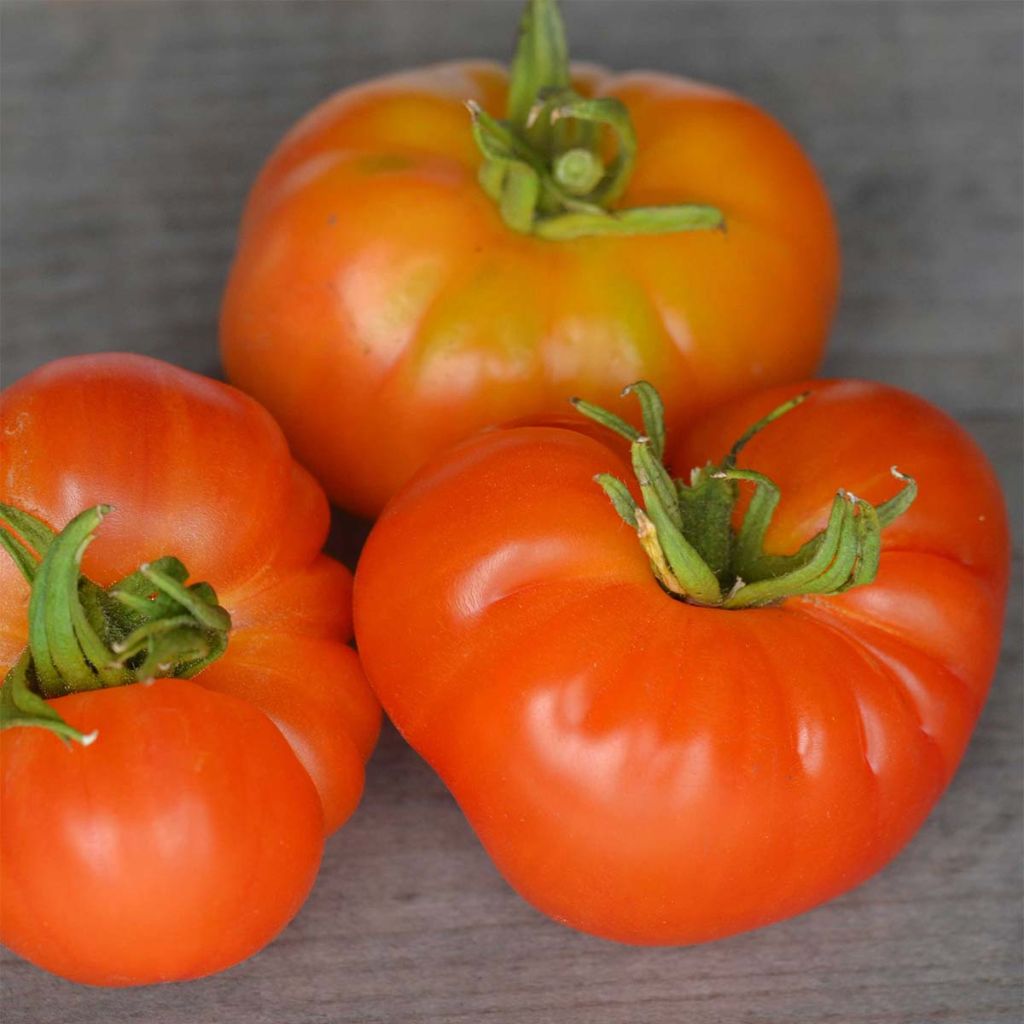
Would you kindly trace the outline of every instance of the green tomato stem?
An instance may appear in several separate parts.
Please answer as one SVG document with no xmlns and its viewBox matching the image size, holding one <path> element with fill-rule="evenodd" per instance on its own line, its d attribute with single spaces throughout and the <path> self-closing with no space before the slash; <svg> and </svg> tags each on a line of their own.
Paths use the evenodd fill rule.
<svg viewBox="0 0 1024 1024">
<path fill-rule="evenodd" d="M 627 189 L 637 155 L 636 133 L 627 107 L 615 97 L 583 97 L 571 88 L 570 64 L 563 23 L 555 0 L 528 0 L 521 22 L 517 47 L 512 61 L 505 120 L 497 120 L 470 100 L 473 136 L 483 158 L 478 177 L 482 189 L 497 204 L 503 220 L 511 230 L 553 241 L 567 241 L 584 237 L 645 235 L 725 228 L 724 217 L 719 209 L 699 204 L 623 209 L 612 209 Z M 605 164 L 606 140 L 614 140 L 614 157 Z"/>
<path fill-rule="evenodd" d="M 578 146 L 561 154 L 554 160 L 553 175 L 556 182 L 572 195 L 584 196 L 591 192 L 604 175 L 605 169 L 599 158 L 592 151 Z"/>
<path fill-rule="evenodd" d="M 29 645 L 0 688 L 0 728 L 31 725 L 49 729 L 65 739 L 86 740 L 55 713 L 46 700 L 70 694 L 168 676 L 190 677 L 220 656 L 226 648 L 231 621 L 208 583 L 185 584 L 189 573 L 179 560 L 168 557 L 145 565 L 106 591 L 85 577 L 79 571 L 83 554 L 110 507 L 101 505 L 81 512 L 59 534 L 23 511 L 0 505 L 0 541 L 31 584 L 28 618 Z"/>
<path fill-rule="evenodd" d="M 744 432 L 719 466 L 696 467 L 691 473 L 689 483 L 671 477 L 663 464 L 665 438 L 663 408 L 655 388 L 641 380 L 622 393 L 638 395 L 647 437 L 613 413 L 576 398 L 571 400 L 578 412 L 630 441 L 632 467 L 643 503 L 638 504 L 626 483 L 607 473 L 594 477 L 621 518 L 635 530 L 656 579 L 670 595 L 698 605 L 736 610 L 770 605 L 801 594 L 833 594 L 874 582 L 880 559 L 882 529 L 907 510 L 918 492 L 914 480 L 892 467 L 893 476 L 904 485 L 896 495 L 876 507 L 844 490 L 835 496 L 826 527 L 790 555 L 772 555 L 764 551 L 764 539 L 780 499 L 779 487 L 763 473 L 734 466 L 739 453 L 753 437 L 809 398 L 806 393 L 785 402 Z M 732 525 L 740 483 L 754 485 L 750 502 L 738 532 Z"/>
<path fill-rule="evenodd" d="M 506 119 L 517 131 L 522 132 L 531 127 L 531 115 L 539 96 L 548 91 L 566 90 L 570 85 L 568 52 L 563 23 L 556 4 L 553 0 L 529 0 L 520 21 L 518 42 L 510 70 L 510 84 L 507 101 Z"/>
</svg>

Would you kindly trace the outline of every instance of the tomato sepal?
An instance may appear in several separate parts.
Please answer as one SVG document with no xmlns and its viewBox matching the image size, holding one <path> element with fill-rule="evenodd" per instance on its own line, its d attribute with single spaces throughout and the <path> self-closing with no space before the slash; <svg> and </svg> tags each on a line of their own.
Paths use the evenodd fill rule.
<svg viewBox="0 0 1024 1024">
<path fill-rule="evenodd" d="M 187 584 L 188 570 L 179 559 L 169 556 L 144 565 L 106 590 L 81 574 L 82 555 L 112 507 L 100 504 L 78 514 L 58 533 L 25 511 L 4 505 L 0 509 L 0 542 L 30 584 L 28 646 L 9 673 L 0 692 L 0 729 L 18 726 L 37 726 L 82 743 L 88 738 L 65 722 L 46 701 L 66 694 L 149 681 L 162 677 L 190 678 L 221 656 L 226 649 L 231 620 L 208 582 Z"/>
<path fill-rule="evenodd" d="M 45 729 L 60 737 L 65 742 L 74 741 L 84 746 L 90 745 L 98 737 L 98 731 L 94 730 L 86 735 L 67 723 L 52 707 L 48 702 L 33 691 L 28 680 L 28 673 L 31 662 L 30 652 L 26 649 L 8 673 L 0 687 L 0 730 L 15 727 L 37 727 Z"/>
<path fill-rule="evenodd" d="M 645 235 L 725 228 L 724 214 L 715 207 L 699 204 L 613 209 L 627 187 L 637 155 L 636 131 L 626 105 L 615 97 L 584 97 L 571 88 L 568 48 L 556 0 L 529 0 L 520 25 L 519 39 L 511 66 L 505 120 L 495 119 L 473 101 L 466 102 L 472 118 L 472 135 L 484 159 L 478 177 L 484 192 L 498 205 L 503 221 L 511 230 L 553 241 L 612 235 Z M 614 155 L 607 167 L 602 157 L 605 132 L 615 138 Z"/>
<path fill-rule="evenodd" d="M 764 539 L 780 498 L 779 488 L 768 476 L 753 470 L 736 468 L 737 459 L 748 442 L 773 422 L 792 411 L 810 396 L 806 392 L 789 399 L 748 428 L 730 449 L 721 464 L 692 468 L 688 483 L 671 477 L 663 462 L 665 437 L 663 404 L 651 384 L 641 381 L 624 389 L 623 396 L 633 393 L 640 399 L 645 435 L 610 411 L 577 398 L 570 400 L 578 412 L 630 441 L 631 464 L 643 505 L 637 504 L 626 483 L 605 472 L 594 477 L 624 522 L 635 530 L 657 580 L 672 596 L 703 606 L 736 609 L 771 605 L 801 594 L 833 595 L 874 582 L 880 559 L 882 530 L 909 509 L 917 494 L 916 481 L 893 466 L 890 473 L 904 486 L 893 497 L 875 506 L 842 488 L 835 494 L 826 527 L 790 555 L 770 555 L 763 550 Z M 751 499 L 738 531 L 732 525 L 741 482 L 754 485 Z"/>
</svg>

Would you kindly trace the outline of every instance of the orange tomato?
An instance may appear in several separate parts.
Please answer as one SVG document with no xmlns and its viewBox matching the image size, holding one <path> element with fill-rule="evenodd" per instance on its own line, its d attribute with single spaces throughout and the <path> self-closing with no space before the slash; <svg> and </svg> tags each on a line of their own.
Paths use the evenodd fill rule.
<svg viewBox="0 0 1024 1024">
<path fill-rule="evenodd" d="M 89 984 L 124 985 L 191 978 L 230 966 L 269 942 L 299 909 L 314 881 L 326 836 L 348 819 L 362 794 L 364 767 L 379 729 L 380 711 L 351 648 L 351 573 L 321 552 L 330 519 L 323 491 L 291 457 L 279 427 L 252 399 L 227 386 L 143 356 L 114 354 L 60 359 L 12 385 L 0 398 L 0 499 L 6 539 L 33 540 L 11 517 L 10 506 L 59 531 L 91 506 L 114 506 L 83 556 L 83 574 L 105 588 L 164 555 L 180 557 L 194 578 L 210 583 L 231 620 L 224 654 L 190 677 L 101 687 L 81 658 L 79 625 L 69 658 L 81 667 L 85 681 L 61 675 L 45 706 L 82 734 L 97 732 L 93 744 L 65 743 L 44 728 L 23 724 L 0 732 L 0 939 L 14 951 L 55 973 Z M 11 702 L 12 673 L 29 639 L 30 585 L 0 550 L 0 661 L 4 674 L 3 712 L 19 717 Z M 48 645 L 57 651 L 60 631 L 47 617 Z"/>
<path fill-rule="evenodd" d="M 636 155 L 606 206 L 612 214 L 692 203 L 719 209 L 726 229 L 604 234 L 615 217 L 596 217 L 595 233 L 580 237 L 535 217 L 532 230 L 514 230 L 478 180 L 482 164 L 466 102 L 496 117 L 509 101 L 509 77 L 499 66 L 480 62 L 459 62 L 398 74 L 339 92 L 300 121 L 271 156 L 249 196 L 221 314 L 222 355 L 228 378 L 261 401 L 280 422 L 298 459 L 316 474 L 335 503 L 372 516 L 426 459 L 487 424 L 557 412 L 577 392 L 607 405 L 625 380 L 647 378 L 663 394 L 672 430 L 732 396 L 812 374 L 820 361 L 838 290 L 838 251 L 835 227 L 821 183 L 800 147 L 774 119 L 752 104 L 720 89 L 664 74 L 612 74 L 590 66 L 574 66 L 567 110 L 597 98 L 613 120 L 623 103 L 635 127 Z M 536 157 L 546 175 L 562 151 L 551 142 Z M 596 159 L 607 159 L 612 144 L 595 140 Z M 612 171 L 592 195 L 608 192 Z"/>
<path fill-rule="evenodd" d="M 868 502 L 883 503 L 899 488 L 888 472 L 894 463 L 917 479 L 917 498 L 884 532 L 874 582 L 774 600 L 763 607 L 711 607 L 675 599 L 655 580 L 647 555 L 594 481 L 597 474 L 631 475 L 617 451 L 577 431 L 537 426 L 486 431 L 435 459 L 390 503 L 372 531 L 355 577 L 356 634 L 365 669 L 393 722 L 447 784 L 503 875 L 524 898 L 560 922 L 608 938 L 645 945 L 701 942 L 777 921 L 835 896 L 876 872 L 909 840 L 952 778 L 985 698 L 998 655 L 1008 568 L 1008 528 L 1000 488 L 984 457 L 963 430 L 937 409 L 902 391 L 862 382 L 817 381 L 808 400 L 758 433 L 743 450 L 737 474 L 757 470 L 780 485 L 782 498 L 763 540 L 767 559 L 794 551 L 832 518 L 830 508 L 860 508 L 850 527 L 871 526 Z M 723 407 L 679 436 L 668 461 L 683 478 L 691 467 L 717 466 L 746 427 L 801 389 L 793 385 L 771 389 Z M 738 573 L 726 570 L 719 604 L 742 600 Z M 752 506 L 744 492 L 735 507 L 734 530 Z M 870 563 L 868 541 L 850 565 Z"/>
</svg>

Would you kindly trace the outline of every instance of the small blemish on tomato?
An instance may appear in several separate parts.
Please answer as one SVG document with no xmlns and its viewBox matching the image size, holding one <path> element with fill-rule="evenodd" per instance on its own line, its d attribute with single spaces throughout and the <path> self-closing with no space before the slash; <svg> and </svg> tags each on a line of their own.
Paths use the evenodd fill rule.
<svg viewBox="0 0 1024 1024">
<path fill-rule="evenodd" d="M 359 171 L 365 174 L 374 174 L 404 171 L 412 166 L 412 161 L 404 155 L 391 153 L 380 153 L 366 156 L 359 160 L 356 165 Z"/>
<path fill-rule="evenodd" d="M 9 436 L 15 436 L 21 432 L 27 424 L 28 420 L 28 414 L 24 412 L 19 412 L 13 423 L 5 426 L 4 433 Z"/>
</svg>

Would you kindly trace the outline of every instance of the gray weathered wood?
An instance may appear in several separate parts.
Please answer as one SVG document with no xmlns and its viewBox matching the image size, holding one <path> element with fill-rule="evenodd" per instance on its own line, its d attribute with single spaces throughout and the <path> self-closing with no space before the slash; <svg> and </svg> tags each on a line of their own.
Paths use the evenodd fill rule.
<svg viewBox="0 0 1024 1024">
<path fill-rule="evenodd" d="M 4 953 L 1 963 L 4 1024 L 184 1022 L 474 1022 L 840 1024 L 997 1024 L 1021 1017 L 1022 712 L 1019 543 L 1016 580 L 1002 664 L 977 733 L 951 789 L 906 852 L 881 875 L 824 908 L 760 932 L 693 949 L 634 950 L 576 935 L 540 917 L 504 886 L 442 785 L 388 728 L 370 768 L 366 798 L 352 823 L 331 841 L 314 895 L 293 925 L 266 952 L 221 976 L 187 985 L 108 993 L 65 984 Z M 6 3 L 2 5 L 2 199 L 3 374 L 7 383 L 57 355 L 103 349 L 145 351 L 206 372 L 217 372 L 214 323 L 241 202 L 262 158 L 292 121 L 335 87 L 393 69 L 462 55 L 507 56 L 519 3 L 493 2 L 279 3 L 232 2 Z M 845 259 L 844 297 L 826 370 L 903 384 L 944 405 L 974 432 L 1003 477 L 1021 537 L 1022 11 L 1018 2 L 763 3 L 566 3 L 574 52 L 618 67 L 649 66 L 711 79 L 758 99 L 797 133 L 821 167 L 842 223 Z M 351 559 L 358 548 L 360 525 L 339 520 L 332 545 Z"/>
</svg>

